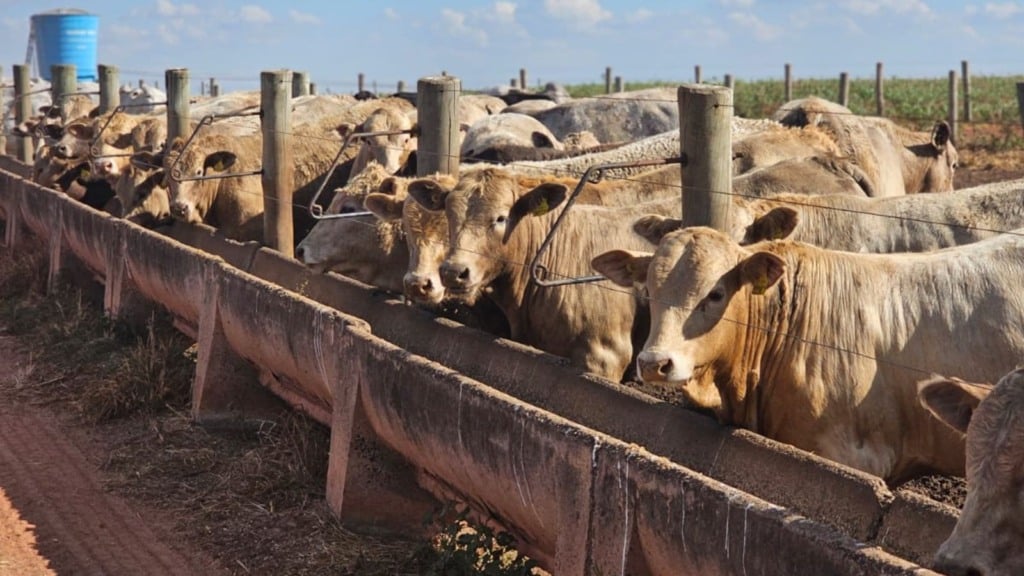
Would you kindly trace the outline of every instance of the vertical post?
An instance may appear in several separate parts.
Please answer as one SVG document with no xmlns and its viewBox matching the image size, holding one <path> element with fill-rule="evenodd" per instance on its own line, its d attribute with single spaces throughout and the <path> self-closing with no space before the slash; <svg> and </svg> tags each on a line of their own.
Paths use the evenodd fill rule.
<svg viewBox="0 0 1024 576">
<path fill-rule="evenodd" d="M 724 74 L 724 86 L 729 89 L 734 91 L 734 79 L 732 74 Z"/>
<path fill-rule="evenodd" d="M 309 95 L 309 86 L 308 73 L 306 72 L 294 71 L 292 78 L 292 98 L 296 97 Z"/>
<path fill-rule="evenodd" d="M 202 79 L 200 89 L 201 87 L 201 96 L 205 96 L 207 93 L 207 84 L 205 80 L 203 80 Z"/>
<path fill-rule="evenodd" d="M 208 90 L 211 97 L 220 95 L 215 93 L 215 89 L 216 81 L 214 77 L 210 77 L 208 81 Z"/>
<path fill-rule="evenodd" d="M 1024 127 L 1024 82 L 1016 82 L 1016 92 L 1018 103 L 1018 107 L 1020 118 L 1021 116 L 1022 127 Z"/>
<path fill-rule="evenodd" d="M 364 85 L 365 79 L 364 73 L 360 72 L 359 74 L 358 72 L 357 83 L 357 91 L 361 93 L 364 89 Z"/>
<path fill-rule="evenodd" d="M 623 92 L 623 81 L 621 76 L 615 76 L 614 83 L 614 92 L 618 93 Z"/>
<path fill-rule="evenodd" d="M 417 105 L 420 130 L 417 152 L 417 176 L 424 176 L 437 172 L 457 175 L 459 167 L 459 137 L 458 104 L 461 88 L 461 81 L 456 77 L 422 77 L 417 84 Z"/>
<path fill-rule="evenodd" d="M 605 72 L 605 93 L 607 94 L 611 93 L 612 87 L 612 67 L 606 67 Z"/>
<path fill-rule="evenodd" d="M 210 97 L 216 97 L 220 96 L 220 88 L 219 84 L 214 81 L 210 84 Z"/>
<path fill-rule="evenodd" d="M 784 66 L 784 101 L 789 102 L 793 99 L 792 86 L 792 67 L 790 63 L 786 63 Z"/>
<path fill-rule="evenodd" d="M 970 89 L 970 77 L 969 64 L 967 60 L 963 60 L 961 63 L 961 68 L 964 99 L 963 105 L 964 109 L 963 118 L 967 123 L 972 122 L 972 107 Z"/>
<path fill-rule="evenodd" d="M 140 78 L 138 81 L 138 86 L 139 88 L 143 88 L 145 86 L 145 82 L 144 79 Z"/>
<path fill-rule="evenodd" d="M 2 114 L 1 118 L 6 121 L 8 117 L 6 110 L 5 96 L 8 85 L 3 82 L 3 67 L 0 65 L 0 114 Z M 0 155 L 7 155 L 6 138 L 6 125 L 5 122 L 0 124 Z"/>
<path fill-rule="evenodd" d="M 53 105 L 58 107 L 61 112 L 61 116 L 64 121 L 70 120 L 64 116 L 66 108 L 65 103 L 66 96 L 71 94 L 77 91 L 77 73 L 75 65 L 65 64 L 53 64 L 51 68 L 52 81 L 51 86 L 51 96 Z"/>
<path fill-rule="evenodd" d="M 98 68 L 100 94 L 99 103 L 99 112 L 102 114 L 110 113 L 120 105 L 119 72 L 117 66 L 104 65 L 100 64 Z"/>
<path fill-rule="evenodd" d="M 700 65 L 694 65 L 694 81 L 697 85 L 702 83 L 702 71 Z"/>
<path fill-rule="evenodd" d="M 956 144 L 958 140 L 958 123 L 957 119 L 958 115 L 957 88 L 957 72 L 954 70 L 949 70 L 949 123 L 952 143 Z"/>
<path fill-rule="evenodd" d="M 838 103 L 844 107 L 848 107 L 849 99 L 849 77 L 847 72 L 841 72 L 839 79 Z"/>
<path fill-rule="evenodd" d="M 680 153 L 686 163 L 682 179 L 683 226 L 709 226 L 723 231 L 727 230 L 732 178 L 731 128 L 733 99 L 731 90 L 718 86 L 700 84 L 684 85 L 677 90 L 680 128 Z"/>
<path fill-rule="evenodd" d="M 397 91 L 398 93 L 402 93 L 406 91 L 406 86 L 404 81 L 400 80 L 399 80 L 397 84 Z"/>
<path fill-rule="evenodd" d="M 317 93 L 317 86 L 315 82 L 309 82 L 309 95 L 316 95 Z"/>
<path fill-rule="evenodd" d="M 261 99 L 263 143 L 263 172 L 261 176 L 264 200 L 264 242 L 287 257 L 293 257 L 294 247 L 292 212 L 292 196 L 294 183 L 291 138 L 291 107 L 289 102 L 292 92 L 292 72 L 287 70 L 261 72 Z"/>
<path fill-rule="evenodd" d="M 520 68 L 519 73 L 519 84 L 521 88 L 525 90 L 529 87 L 527 79 L 527 72 L 526 68 Z"/>
<path fill-rule="evenodd" d="M 510 86 L 513 90 L 514 89 L 518 88 L 518 79 L 516 78 L 511 78 L 510 81 Z"/>
<path fill-rule="evenodd" d="M 167 88 L 167 133 L 166 150 L 170 150 L 173 142 L 178 137 L 186 138 L 190 132 L 189 75 L 188 69 L 167 69 L 165 73 L 165 81 Z"/>
<path fill-rule="evenodd" d="M 30 69 L 28 65 L 13 65 L 15 94 L 14 111 L 16 124 L 21 124 L 30 118 L 32 114 L 30 91 Z M 31 164 L 34 160 L 33 140 L 31 136 L 18 138 L 18 145 L 17 158 L 24 163 Z"/>
<path fill-rule="evenodd" d="M 883 62 L 876 62 L 876 69 L 875 95 L 876 101 L 876 114 L 880 117 L 885 116 L 884 93 L 884 83 Z"/>
</svg>

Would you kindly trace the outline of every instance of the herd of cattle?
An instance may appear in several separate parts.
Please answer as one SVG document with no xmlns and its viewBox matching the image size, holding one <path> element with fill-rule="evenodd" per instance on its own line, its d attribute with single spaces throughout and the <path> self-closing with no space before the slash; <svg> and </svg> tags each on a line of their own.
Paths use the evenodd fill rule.
<svg viewBox="0 0 1024 576">
<path fill-rule="evenodd" d="M 1024 235 L 1005 232 L 1024 227 L 1024 183 L 1017 181 L 953 191 L 957 154 L 944 121 L 929 132 L 910 131 L 886 119 L 854 115 L 847 108 L 813 97 L 785 104 L 772 119 L 732 119 L 733 180 L 727 229 L 681 228 L 683 167 L 617 168 L 602 181 L 584 183 L 570 211 L 566 202 L 583 172 L 593 165 L 678 157 L 680 132 L 675 89 L 656 89 L 598 98 L 506 99 L 491 95 L 463 94 L 459 101 L 461 167 L 457 173 L 416 177 L 416 105 L 403 97 L 302 96 L 292 100 L 296 258 L 317 271 L 333 271 L 398 294 L 417 305 L 437 310 L 456 302 L 484 329 L 568 358 L 584 370 L 617 381 L 636 378 L 680 387 L 689 405 L 713 414 L 723 423 L 746 428 L 881 477 L 895 485 L 929 472 L 968 477 L 969 495 L 957 529 L 937 555 L 936 567 L 951 574 L 1024 574 L 1024 545 L 1018 532 L 1022 465 L 1024 372 L 1012 372 L 996 387 L 968 382 L 995 382 L 1024 359 Z M 17 128 L 36 142 L 35 181 L 148 227 L 176 221 L 209 223 L 230 239 L 261 240 L 264 208 L 260 178 L 262 139 L 258 93 L 240 92 L 193 102 L 192 119 L 212 114 L 220 118 L 188 138 L 168 142 L 165 110 L 95 115 L 91 101 L 73 97 Z M 535 282 L 530 264 L 557 217 L 562 219 L 542 262 L 548 279 L 600 274 L 612 281 L 546 287 Z M 306 206 L 320 187 L 330 191 L 326 214 L 371 213 L 331 219 L 312 218 Z M 390 132 L 364 139 L 334 163 L 344 138 L 354 132 Z"/>
</svg>

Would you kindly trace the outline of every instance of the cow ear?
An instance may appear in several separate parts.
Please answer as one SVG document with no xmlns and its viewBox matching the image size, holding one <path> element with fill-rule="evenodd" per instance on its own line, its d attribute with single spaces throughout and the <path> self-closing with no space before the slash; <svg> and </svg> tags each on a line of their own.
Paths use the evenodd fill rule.
<svg viewBox="0 0 1024 576">
<path fill-rule="evenodd" d="M 545 134 L 538 131 L 533 131 L 531 135 L 531 140 L 534 147 L 539 148 L 555 148 L 554 142 Z"/>
<path fill-rule="evenodd" d="M 371 212 L 379 219 L 385 221 L 394 221 L 401 220 L 403 211 L 404 201 L 396 198 L 395 196 L 382 193 L 370 193 L 364 200 L 364 205 L 367 210 Z"/>
<path fill-rule="evenodd" d="M 515 220 L 528 216 L 542 216 L 563 203 L 569 191 L 568 185 L 556 182 L 546 182 L 541 184 L 524 194 L 514 204 L 509 218 Z"/>
<path fill-rule="evenodd" d="M 931 144 L 936 151 L 944 151 L 951 138 L 951 129 L 949 125 L 946 121 L 938 121 L 933 128 L 931 138 Z"/>
<path fill-rule="evenodd" d="M 350 133 L 354 133 L 356 129 L 356 125 L 350 122 L 346 122 L 337 126 L 335 129 L 337 132 L 343 139 L 348 137 Z"/>
<path fill-rule="evenodd" d="M 445 205 L 445 201 L 451 190 L 440 182 L 432 178 L 420 178 L 409 183 L 408 188 L 408 194 L 412 198 L 426 209 L 432 211 L 440 211 L 444 209 Z"/>
<path fill-rule="evenodd" d="M 653 214 L 642 217 L 633 224 L 633 231 L 654 245 L 658 245 L 663 237 L 670 232 L 680 229 L 682 223 L 681 219 L 671 218 Z"/>
<path fill-rule="evenodd" d="M 229 151 L 219 151 L 209 154 L 205 159 L 203 168 L 205 176 L 207 171 L 222 172 L 234 165 L 237 160 L 237 156 L 233 153 Z"/>
<path fill-rule="evenodd" d="M 764 294 L 766 290 L 777 282 L 781 277 L 785 269 L 785 262 L 776 255 L 771 253 L 762 251 L 754 253 L 739 264 L 741 281 L 752 285 L 752 293 L 756 295 Z"/>
<path fill-rule="evenodd" d="M 936 375 L 917 384 L 919 402 L 943 423 L 962 434 L 966 434 L 968 426 L 975 410 L 984 398 L 988 396 L 991 388 L 983 385 L 971 384 L 956 378 L 948 378 Z"/>
<path fill-rule="evenodd" d="M 399 187 L 398 180 L 394 177 L 387 177 L 382 181 L 378 187 L 378 192 L 385 195 L 394 196 L 398 196 Z"/>
<path fill-rule="evenodd" d="M 797 210 L 787 207 L 776 207 L 765 214 L 756 218 L 747 228 L 742 244 L 751 244 L 765 240 L 776 240 L 788 237 L 792 234 L 798 224 L 799 218 Z"/>
<path fill-rule="evenodd" d="M 92 140 L 94 136 L 92 127 L 93 126 L 81 123 L 75 123 L 68 125 L 65 129 L 66 132 L 75 138 L 81 140 Z"/>
<path fill-rule="evenodd" d="M 591 262 L 591 268 L 620 286 L 632 288 L 637 284 L 642 284 L 646 282 L 647 274 L 652 258 L 651 253 L 637 252 L 622 250 L 613 250 L 594 257 Z"/>
</svg>

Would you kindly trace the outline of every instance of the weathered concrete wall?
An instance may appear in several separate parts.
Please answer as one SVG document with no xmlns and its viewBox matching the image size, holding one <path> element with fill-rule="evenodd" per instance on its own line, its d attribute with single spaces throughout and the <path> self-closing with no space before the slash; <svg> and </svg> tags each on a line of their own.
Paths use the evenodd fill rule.
<svg viewBox="0 0 1024 576">
<path fill-rule="evenodd" d="M 51 260 L 66 245 L 105 274 L 111 303 L 135 292 L 162 304 L 191 328 L 201 343 L 192 410 L 197 417 L 236 403 L 244 380 L 258 380 L 293 405 L 332 425 L 332 462 L 328 497 L 338 510 L 351 488 L 347 469 L 360 413 L 373 434 L 410 462 L 425 485 L 431 477 L 521 535 L 529 549 L 563 573 L 619 573 L 624 565 L 640 573 L 668 574 L 684 565 L 702 573 L 741 574 L 755 566 L 780 575 L 797 566 L 818 573 L 910 573 L 914 566 L 856 542 L 882 542 L 908 559 L 929 559 L 948 522 L 921 539 L 914 518 L 931 512 L 927 499 L 895 498 L 881 481 L 747 432 L 723 428 L 708 419 L 600 379 L 581 375 L 562 359 L 443 320 L 391 300 L 370 288 L 332 274 L 318 275 L 272 251 L 224 240 L 202 229 L 164 231 L 227 256 L 214 256 L 133 224 L 108 218 L 58 194 L 1 178 L 0 202 L 51 243 Z M 660 505 L 671 509 L 673 481 L 700 497 L 689 509 L 685 497 L 677 502 L 693 519 L 705 516 L 707 540 L 693 540 L 695 549 L 720 543 L 725 557 L 689 556 L 667 540 L 674 516 L 657 514 Z M 810 547 L 814 550 L 773 559 L 749 549 L 737 564 L 734 552 L 753 540 L 737 539 L 737 525 L 750 529 L 780 532 L 765 550 Z M 422 499 L 408 498 L 410 508 L 422 505 Z M 397 473 L 391 485 L 408 483 Z"/>
</svg>

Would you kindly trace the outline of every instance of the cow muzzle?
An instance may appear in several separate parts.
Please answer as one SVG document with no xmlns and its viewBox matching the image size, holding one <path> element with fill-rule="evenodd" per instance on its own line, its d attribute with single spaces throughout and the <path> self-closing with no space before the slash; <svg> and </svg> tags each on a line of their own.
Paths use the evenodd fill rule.
<svg viewBox="0 0 1024 576">
<path fill-rule="evenodd" d="M 180 202 L 172 202 L 169 207 L 171 214 L 174 218 L 186 221 L 190 220 L 192 210 L 190 205 Z"/>
<path fill-rule="evenodd" d="M 643 382 L 675 382 L 688 380 L 693 369 L 686 369 L 675 359 L 673 354 L 658 350 L 644 350 L 637 356 L 637 370 Z"/>
<path fill-rule="evenodd" d="M 440 267 L 440 275 L 443 286 L 449 289 L 457 291 L 466 291 L 471 285 L 471 271 L 468 265 L 455 262 L 445 261 Z"/>
<path fill-rule="evenodd" d="M 421 303 L 436 303 L 440 301 L 443 291 L 439 285 L 433 281 L 431 277 L 408 273 L 404 276 L 403 280 L 405 295 L 414 302 Z"/>
</svg>

